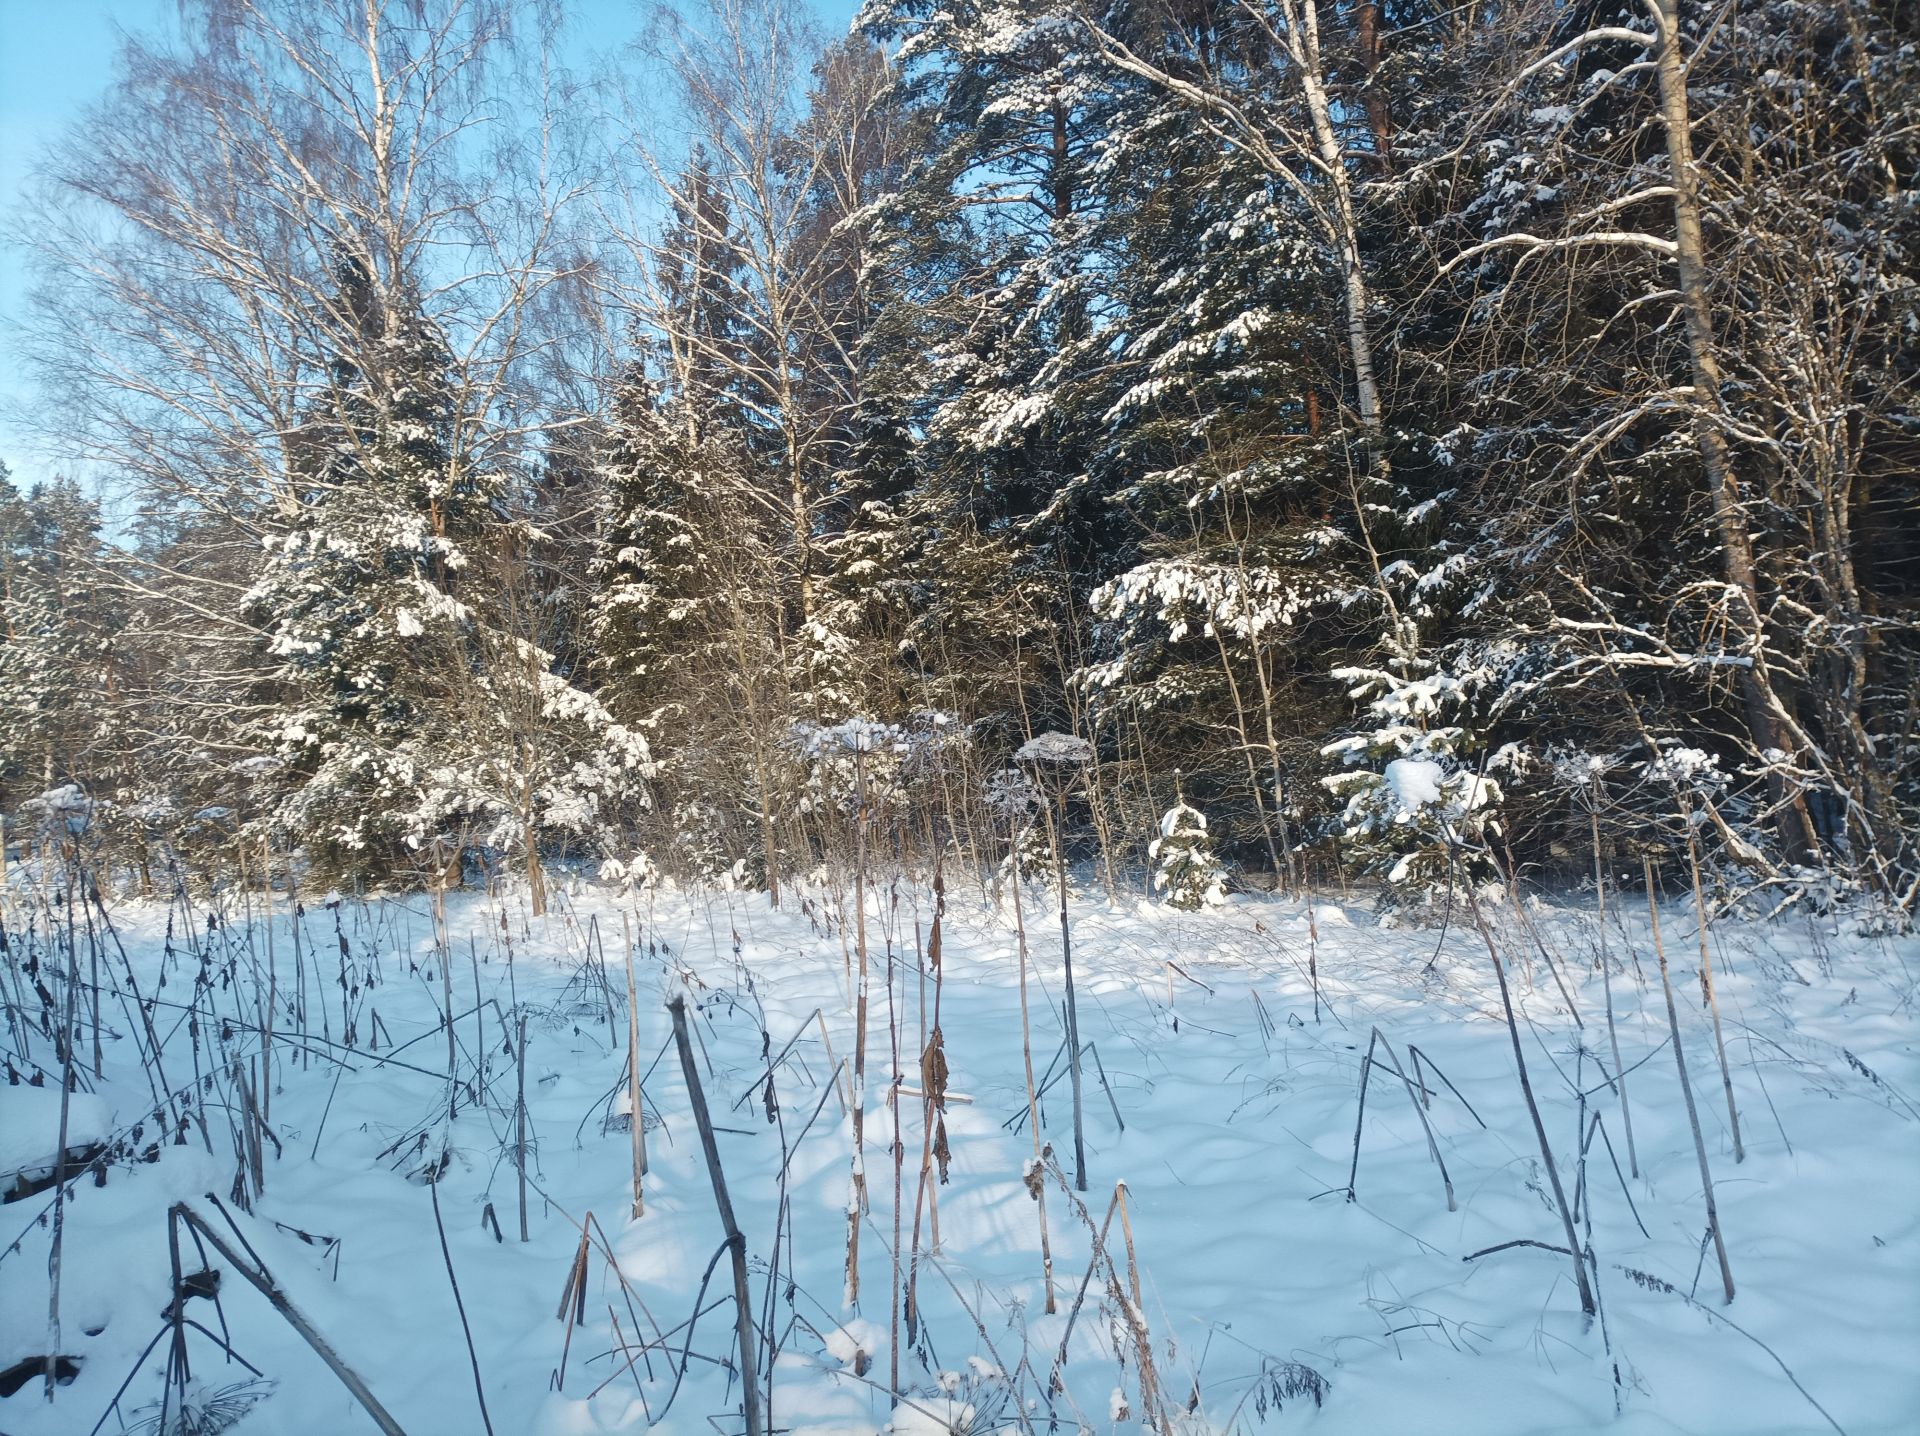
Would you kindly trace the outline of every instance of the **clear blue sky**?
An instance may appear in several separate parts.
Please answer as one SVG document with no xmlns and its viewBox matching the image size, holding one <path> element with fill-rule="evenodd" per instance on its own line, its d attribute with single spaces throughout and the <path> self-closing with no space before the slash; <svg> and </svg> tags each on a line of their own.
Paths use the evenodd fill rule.
<svg viewBox="0 0 1920 1436">
<path fill-rule="evenodd" d="M 118 38 L 122 33 L 148 33 L 169 27 L 178 13 L 178 0 L 0 0 L 0 457 L 23 487 L 62 470 L 59 455 L 39 452 L 18 421 L 17 411 L 33 402 L 31 385 L 19 366 L 17 328 L 24 317 L 28 278 L 17 246 L 4 236 L 32 226 L 33 214 L 21 192 L 43 148 L 78 118 L 111 79 Z M 639 0 L 570 0 L 569 59 L 582 65 L 598 53 L 623 43 L 638 29 L 643 7 Z M 847 28 L 858 0 L 810 0 L 826 24 L 837 33 Z"/>
<path fill-rule="evenodd" d="M 0 0 L 0 230 L 30 229 L 34 218 L 20 193 L 43 146 L 78 116 L 85 104 L 103 89 L 111 75 L 117 26 L 145 30 L 175 13 L 173 0 Z M 18 249 L 9 238 L 0 240 L 0 456 L 22 485 L 50 476 L 55 467 L 50 458 L 31 451 L 12 410 L 31 402 L 31 389 L 20 369 L 16 327 L 23 317 L 27 278 Z"/>
</svg>

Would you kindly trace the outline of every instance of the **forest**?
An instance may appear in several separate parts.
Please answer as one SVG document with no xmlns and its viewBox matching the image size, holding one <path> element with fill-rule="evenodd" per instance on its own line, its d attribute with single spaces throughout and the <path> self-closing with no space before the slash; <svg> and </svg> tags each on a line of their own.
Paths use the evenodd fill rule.
<svg viewBox="0 0 1920 1436">
<path fill-rule="evenodd" d="M 1089 745 L 1069 840 L 1111 889 L 1138 885 L 1162 814 L 1190 801 L 1233 866 L 1266 887 L 1365 878 L 1403 908 L 1521 868 L 1556 886 L 1590 877 L 1595 858 L 1698 856 L 1733 893 L 1862 895 L 1910 917 L 1920 888 L 1916 681 L 1916 101 L 1912 11 L 1864 4 L 1580 5 L 872 5 L 834 42 L 795 0 L 741 0 L 635 17 L 601 73 L 562 70 L 540 6 L 202 3 L 166 43 L 129 40 L 115 85 L 41 167 L 32 234 L 41 283 L 21 354 L 42 382 L 46 431 L 97 479 L 5 493 L 4 803 L 16 842 L 85 803 L 90 843 L 143 873 L 302 861 L 328 883 L 419 888 L 452 865 L 524 874 L 538 898 L 550 862 L 616 860 L 778 892 L 835 844 L 820 802 L 852 724 L 869 725 L 905 811 L 895 846 L 990 867 L 1036 774 L 1012 755 L 1048 731 Z"/>
<path fill-rule="evenodd" d="M 1914 1147 L 1920 847 L 1920 9 L 1907 0 L 867 0 L 853 17 L 800 0 L 183 0 L 161 25 L 122 36 L 111 82 L 43 154 L 6 230 L 34 284 L 7 342 L 43 478 L 0 477 L 0 1061 L 1 1239 L 0 1426 L 9 1431 L 289 1432 L 1024 1431 L 1896 1432 L 1913 1409 Z"/>
</svg>

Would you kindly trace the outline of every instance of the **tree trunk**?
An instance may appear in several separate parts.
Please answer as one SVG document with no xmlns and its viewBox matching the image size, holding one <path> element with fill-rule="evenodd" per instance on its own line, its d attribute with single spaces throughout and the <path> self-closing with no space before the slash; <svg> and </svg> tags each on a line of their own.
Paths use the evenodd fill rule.
<svg viewBox="0 0 1920 1436">
<path fill-rule="evenodd" d="M 1370 461 L 1370 473 L 1383 476 L 1388 462 L 1380 448 L 1382 413 L 1368 323 L 1370 297 L 1362 263 L 1351 186 L 1338 133 L 1333 124 L 1322 64 L 1315 6 L 1283 0 L 1283 11 L 1294 54 L 1325 181 L 1331 191 L 1342 276 L 1343 304 L 1347 345 L 1352 366 L 1357 409 Z"/>
<path fill-rule="evenodd" d="M 1380 6 L 1377 0 L 1362 0 L 1355 12 L 1357 45 L 1365 77 L 1364 104 L 1379 166 L 1383 174 L 1392 172 L 1392 118 L 1386 94 L 1377 81 L 1384 48 L 1380 25 Z"/>
<path fill-rule="evenodd" d="M 1751 646 L 1752 664 L 1739 676 L 1745 719 L 1753 744 L 1763 754 L 1786 747 L 1777 712 L 1781 703 L 1769 677 L 1753 543 L 1729 447 L 1718 421 L 1722 381 L 1708 295 L 1698 175 L 1693 156 L 1686 65 L 1679 44 L 1676 0 L 1646 0 L 1659 30 L 1655 58 L 1673 194 L 1675 253 L 1694 391 L 1693 415 L 1695 435 L 1707 480 L 1726 581 L 1735 590 L 1744 613 L 1737 615 Z M 1816 845 L 1803 801 L 1769 765 L 1769 801 L 1783 849 L 1790 862 L 1812 861 Z"/>
<path fill-rule="evenodd" d="M 525 870 L 528 883 L 531 916 L 542 917 L 547 913 L 547 889 L 543 865 L 540 858 L 532 797 L 529 792 L 524 816 Z"/>
</svg>

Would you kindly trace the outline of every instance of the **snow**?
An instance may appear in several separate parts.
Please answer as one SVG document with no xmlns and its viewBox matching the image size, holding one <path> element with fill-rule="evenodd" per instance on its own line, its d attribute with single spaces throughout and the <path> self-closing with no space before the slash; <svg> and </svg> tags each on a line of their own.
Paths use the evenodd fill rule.
<svg viewBox="0 0 1920 1436">
<path fill-rule="evenodd" d="M 1747 1157 L 1735 1164 L 1688 904 L 1661 913 L 1688 1062 L 1739 1293 L 1725 1308 L 1701 1245 L 1705 1212 L 1644 905 L 1612 893 L 1604 929 L 1587 901 L 1528 905 L 1586 1025 L 1579 1027 L 1512 906 L 1486 913 L 1508 963 L 1530 1077 L 1598 1279 L 1603 1320 L 1582 1318 L 1564 1257 L 1509 1241 L 1563 1241 L 1484 946 L 1469 922 L 1415 934 L 1383 929 L 1363 902 L 1237 897 L 1202 914 L 1083 894 L 1071 910 L 1086 1084 L 1089 1193 L 1044 1184 L 1059 1312 L 1046 1315 L 1022 1071 L 1020 969 L 1010 921 L 949 874 L 940 1017 L 957 1100 L 945 1111 L 952 1184 L 938 1187 L 939 1251 L 922 1228 L 919 1337 L 893 1331 L 890 999 L 902 1022 L 902 1083 L 919 1087 L 920 977 L 912 963 L 933 919 L 930 895 L 908 881 L 873 896 L 861 1304 L 841 1304 L 851 1132 L 829 1075 L 854 1052 L 853 1013 L 835 898 L 811 889 L 770 913 L 763 895 L 556 882 L 554 912 L 533 920 L 519 895 L 452 894 L 444 922 L 457 959 L 443 975 L 426 899 L 349 900 L 298 919 L 309 982 L 308 1038 L 295 1042 L 290 914 L 275 900 L 281 1005 L 264 1195 L 249 1215 L 233 1205 L 234 1148 L 218 1087 L 210 1154 L 196 1137 L 72 1186 L 65 1211 L 61 1343 L 84 1367 L 48 1404 L 35 1382 L 0 1403 L 0 1428 L 16 1436 L 88 1431 L 159 1326 L 168 1298 L 167 1206 L 184 1200 L 225 1229 L 204 1193 L 215 1192 L 281 1285 L 412 1436 L 480 1430 L 473 1385 L 413 1133 L 452 1153 L 437 1193 L 496 1432 L 739 1432 L 729 1277 L 720 1258 L 672 1405 L 685 1320 L 722 1236 L 663 1002 L 685 990 L 731 1198 L 746 1235 L 757 1321 L 774 1318 L 773 1426 L 808 1433 L 1047 1428 L 1138 1431 L 1145 1417 L 1124 1301 L 1092 1281 L 1054 1397 L 1047 1384 L 1097 1226 L 1121 1180 L 1159 1383 L 1181 1432 L 1621 1433 L 1625 1436 L 1750 1436 L 1831 1430 L 1813 1401 L 1851 1436 L 1905 1431 L 1920 1402 L 1920 1208 L 1920 1062 L 1913 997 L 1920 942 L 1859 935 L 1844 915 L 1716 924 L 1709 937 Z M 234 980 L 202 992 L 234 1029 L 202 1019 L 204 1070 L 258 1055 L 245 1029 L 264 935 L 231 904 L 216 930 L 194 909 L 124 902 L 112 914 L 165 1043 L 170 1084 L 195 1072 L 183 1012 L 203 955 Z M 229 1271 L 220 1298 L 235 1349 L 278 1384 L 234 1430 L 240 1436 L 373 1430 L 341 1385 L 254 1291 Z M 49 1236 L 45 1195 L 4 1208 L 15 1248 L 0 1259 L 0 1366 L 45 1350 Z M 104 1080 L 74 1099 L 75 1133 L 122 1137 L 153 1105 L 126 1008 L 109 996 Z M 649 1161 L 645 1216 L 630 1222 L 630 1135 L 602 1119 L 620 1105 L 626 1048 L 622 927 L 634 930 Z M 1346 1195 L 1363 1054 L 1376 1027 L 1432 1095 L 1426 1115 L 1459 1201 L 1450 1213 L 1419 1117 L 1390 1065 L 1373 1070 L 1352 1201 Z M 37 1163 L 52 1151 L 57 1091 L 0 1090 L 6 1161 Z M 507 1013 L 526 1015 L 530 1243 L 518 1242 Z M 1060 1046 L 1058 939 L 1029 928 L 1035 1077 Z M 584 1326 L 569 1337 L 553 1313 L 589 1212 L 620 1268 L 594 1247 Z M 1615 1177 L 1628 1158 L 1596 959 L 1609 954 L 1640 1177 Z M 911 1250 L 923 1104 L 903 1099 L 903 1255 Z M 214 1391 L 246 1376 L 190 1331 L 195 1379 Z M 1045 1140 L 1071 1152 L 1068 1083 L 1040 1099 Z M 449 1123 L 443 995 L 451 982 L 460 1095 Z M 129 1387 L 127 1410 L 158 1399 L 164 1340 Z M 356 1045 L 343 1047 L 336 934 L 346 943 Z M 1325 1377 L 1324 1406 L 1285 1383 L 1289 1362 Z M 617 1352 L 665 1333 L 629 1374 Z M 23 896 L 6 915 L 16 940 L 35 911 Z M 1577 1142 L 1602 1117 L 1582 1178 Z M 778 1123 L 763 1102 L 772 1062 Z M 774 1242 L 784 1194 L 791 1237 Z"/>
<path fill-rule="evenodd" d="M 21 809 L 24 814 L 49 827 L 59 826 L 76 835 L 85 831 L 91 819 L 95 806 L 93 801 L 77 784 L 67 784 L 46 790 L 22 803 Z"/>
<path fill-rule="evenodd" d="M 1395 759 L 1386 764 L 1383 777 L 1400 810 L 1403 819 L 1441 801 L 1444 772 L 1439 762 L 1422 759 Z"/>
<path fill-rule="evenodd" d="M 57 1085 L 32 1086 L 23 1083 L 0 1088 L 0 1189 L 9 1186 L 16 1174 L 37 1175 L 51 1170 L 58 1160 L 61 1093 Z M 67 1147 L 70 1152 L 102 1141 L 112 1129 L 111 1113 L 105 1101 L 95 1093 L 77 1092 L 69 1095 Z"/>
<path fill-rule="evenodd" d="M 1029 739 L 1017 749 L 1014 756 L 1016 761 L 1039 764 L 1080 765 L 1091 762 L 1094 757 L 1093 747 L 1085 740 L 1073 735 L 1049 730 Z"/>
<path fill-rule="evenodd" d="M 1649 767 L 1649 776 L 1683 790 L 1716 787 L 1723 780 L 1717 757 L 1696 748 L 1676 745 L 1665 749 L 1659 759 Z"/>
<path fill-rule="evenodd" d="M 869 1322 L 854 1319 L 823 1333 L 823 1348 L 829 1356 L 850 1368 L 863 1359 L 868 1359 L 885 1347 L 887 1337 L 884 1329 Z"/>
</svg>

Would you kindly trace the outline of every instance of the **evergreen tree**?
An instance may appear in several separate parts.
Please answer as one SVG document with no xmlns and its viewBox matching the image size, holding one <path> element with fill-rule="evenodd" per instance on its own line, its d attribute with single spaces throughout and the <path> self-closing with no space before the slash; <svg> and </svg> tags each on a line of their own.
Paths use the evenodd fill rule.
<svg viewBox="0 0 1920 1436">
<path fill-rule="evenodd" d="M 344 871 L 389 871 L 451 814 L 444 794 L 430 796 L 432 761 L 461 717 L 452 708 L 466 689 L 474 617 L 462 575 L 502 523 L 493 506 L 500 480 L 478 469 L 458 430 L 450 356 L 437 330 L 406 291 L 384 294 L 367 262 L 344 248 L 337 266 L 339 310 L 353 325 L 331 361 L 330 383 L 289 452 L 291 522 L 267 541 L 266 562 L 247 599 L 285 703 L 258 731 L 262 747 L 285 764 L 274 819 L 290 833 L 305 834 L 322 864 Z"/>
<path fill-rule="evenodd" d="M 1292 194 L 1244 151 L 1195 126 L 1184 106 L 1156 90 L 1138 88 L 1114 109 L 1099 165 L 1120 330 L 1109 363 L 1097 473 L 1140 528 L 1140 557 L 1093 591 L 1094 661 L 1078 674 L 1103 720 L 1147 725 L 1157 750 L 1234 793 L 1276 868 L 1289 845 L 1285 812 L 1311 793 L 1315 745 L 1297 739 L 1301 711 L 1331 713 L 1327 667 L 1348 651 L 1378 609 L 1377 583 L 1337 414 L 1338 369 L 1321 320 L 1333 296 L 1317 237 Z M 1246 42 L 1231 6 L 1217 14 L 1198 8 L 1182 38 L 1221 64 L 1224 49 Z"/>
<path fill-rule="evenodd" d="M 96 798 L 114 797 L 126 762 L 119 727 L 118 641 L 126 617 L 112 590 L 103 583 L 99 508 L 69 480 L 60 480 L 20 493 L 0 464 L 0 692 L 0 785 L 10 800 L 75 782 Z M 0 799 L 0 813 L 12 805 Z"/>
<path fill-rule="evenodd" d="M 1335 675 L 1354 684 L 1352 697 L 1365 700 L 1372 728 L 1328 745 L 1326 751 L 1351 767 L 1322 781 L 1345 804 L 1339 839 L 1348 856 L 1363 871 L 1380 873 L 1388 885 L 1385 901 L 1390 908 L 1417 905 L 1493 871 L 1484 846 L 1487 836 L 1499 833 L 1499 808 L 1504 796 L 1498 782 L 1471 764 L 1481 736 L 1461 721 L 1467 698 L 1458 681 L 1431 662 L 1418 666 L 1402 661 L 1387 669 L 1345 669 Z"/>
<path fill-rule="evenodd" d="M 1153 865 L 1153 884 L 1168 906 L 1185 911 L 1196 911 L 1219 905 L 1225 901 L 1225 872 L 1215 853 L 1204 814 L 1185 802 L 1184 794 L 1177 794 L 1175 805 L 1160 818 L 1159 835 L 1148 846 L 1148 856 Z"/>
<path fill-rule="evenodd" d="M 595 565 L 599 598 L 591 623 L 602 690 L 615 711 L 654 728 L 677 720 L 724 621 L 723 575 L 713 565 L 724 489 L 732 481 L 717 425 L 703 444 L 694 407 L 688 401 L 662 401 L 638 364 L 631 365 L 615 395 L 599 466 L 602 500 Z"/>
</svg>

